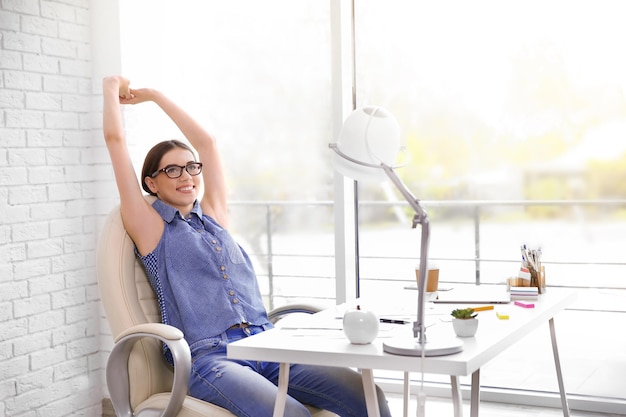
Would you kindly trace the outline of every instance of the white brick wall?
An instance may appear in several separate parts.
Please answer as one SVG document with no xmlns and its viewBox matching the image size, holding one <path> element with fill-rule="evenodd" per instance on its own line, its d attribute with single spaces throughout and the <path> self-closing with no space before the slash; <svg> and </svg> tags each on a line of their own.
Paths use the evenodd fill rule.
<svg viewBox="0 0 626 417">
<path fill-rule="evenodd" d="M 97 230 L 103 216 L 115 202 L 116 196 L 99 128 L 98 97 L 101 79 L 93 79 L 90 8 L 94 2 L 89 0 L 0 0 L 0 206 L 0 375 L 0 417 L 100 416 L 103 393 L 103 366 L 110 344 L 107 327 L 101 316 L 94 266 Z"/>
</svg>

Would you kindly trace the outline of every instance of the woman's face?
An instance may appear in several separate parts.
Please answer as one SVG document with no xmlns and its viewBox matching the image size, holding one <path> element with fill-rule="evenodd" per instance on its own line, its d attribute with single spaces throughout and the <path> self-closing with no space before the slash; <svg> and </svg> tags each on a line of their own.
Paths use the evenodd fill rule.
<svg viewBox="0 0 626 417">
<path fill-rule="evenodd" d="M 147 177 L 145 180 L 152 191 L 164 202 L 178 209 L 181 213 L 186 214 L 190 211 L 198 195 L 199 190 L 202 184 L 202 175 L 191 176 L 184 168 L 180 177 L 176 178 L 170 178 L 163 172 L 159 172 L 153 177 Z M 185 149 L 181 148 L 174 148 L 163 155 L 159 166 L 159 170 L 164 168 L 170 165 L 185 166 L 190 162 L 196 162 L 192 153 Z"/>
</svg>

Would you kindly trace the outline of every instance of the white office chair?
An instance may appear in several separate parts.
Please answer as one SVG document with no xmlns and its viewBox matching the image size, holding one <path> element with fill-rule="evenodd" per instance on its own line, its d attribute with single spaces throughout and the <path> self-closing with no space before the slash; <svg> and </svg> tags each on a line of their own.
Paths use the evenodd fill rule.
<svg viewBox="0 0 626 417">
<path fill-rule="evenodd" d="M 189 347 L 181 331 L 174 327 L 160 323 L 160 315 L 156 298 L 142 267 L 136 259 L 132 242 L 124 229 L 119 208 L 115 208 L 108 216 L 99 240 L 97 259 L 97 275 L 102 300 L 115 343 L 109 358 L 106 371 L 107 384 L 116 416 L 171 417 L 233 417 L 232 413 L 220 407 L 187 395 L 191 360 Z M 270 314 L 274 321 L 290 311 L 311 312 L 305 305 L 284 307 Z M 173 355 L 175 366 L 171 367 L 164 358 L 162 352 L 162 342 L 168 345 Z M 314 417 L 333 417 L 333 413 L 309 407 Z"/>
</svg>

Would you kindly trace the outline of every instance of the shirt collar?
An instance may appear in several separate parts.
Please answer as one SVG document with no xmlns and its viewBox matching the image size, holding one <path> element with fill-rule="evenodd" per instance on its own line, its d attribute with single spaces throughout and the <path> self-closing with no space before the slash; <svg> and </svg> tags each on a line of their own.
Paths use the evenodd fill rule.
<svg viewBox="0 0 626 417">
<path fill-rule="evenodd" d="M 182 215 L 179 210 L 169 205 L 161 200 L 157 198 L 152 205 L 157 212 L 167 223 L 171 223 L 177 215 L 182 219 Z M 202 210 L 197 200 L 196 200 L 190 213 L 193 213 L 201 219 L 203 215 Z"/>
</svg>

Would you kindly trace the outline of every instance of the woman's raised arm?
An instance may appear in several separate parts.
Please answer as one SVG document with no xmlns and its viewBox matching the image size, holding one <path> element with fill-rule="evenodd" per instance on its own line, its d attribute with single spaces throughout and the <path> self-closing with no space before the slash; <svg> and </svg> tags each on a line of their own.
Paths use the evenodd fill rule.
<svg viewBox="0 0 626 417">
<path fill-rule="evenodd" d="M 121 214 L 126 230 L 141 254 L 145 255 L 155 248 L 162 234 L 164 226 L 161 218 L 144 198 L 130 157 L 121 115 L 120 102 L 133 101 L 133 96 L 129 87 L 129 81 L 121 76 L 104 77 L 103 84 L 103 131 L 106 144 L 111 160 L 120 197 Z"/>
</svg>

